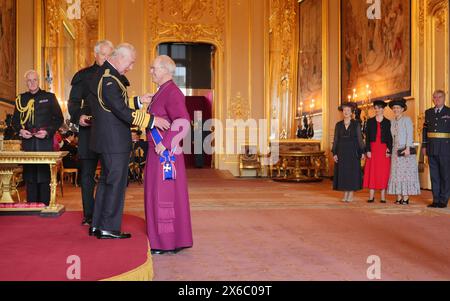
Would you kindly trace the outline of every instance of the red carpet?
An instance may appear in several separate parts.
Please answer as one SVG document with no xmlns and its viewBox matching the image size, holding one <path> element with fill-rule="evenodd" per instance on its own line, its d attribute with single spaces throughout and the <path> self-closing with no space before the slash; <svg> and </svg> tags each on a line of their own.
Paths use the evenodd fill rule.
<svg viewBox="0 0 450 301">
<path fill-rule="evenodd" d="M 74 262 L 67 263 L 67 258 L 73 254 L 80 258 L 80 267 L 81 281 L 89 281 L 107 279 L 128 272 L 146 263 L 148 251 L 148 242 L 145 227 L 145 221 L 139 217 L 124 215 L 122 230 L 132 233 L 132 238 L 124 240 L 101 240 L 87 235 L 88 227 L 80 225 L 82 217 L 80 212 L 67 212 L 57 218 L 44 218 L 36 216 L 10 216 L 0 217 L 0 281 L 68 281 L 67 272 Z"/>
</svg>

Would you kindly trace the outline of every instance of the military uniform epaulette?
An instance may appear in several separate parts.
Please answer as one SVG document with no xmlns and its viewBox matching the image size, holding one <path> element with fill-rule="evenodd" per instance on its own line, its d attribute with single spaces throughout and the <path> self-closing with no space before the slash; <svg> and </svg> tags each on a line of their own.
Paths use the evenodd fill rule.
<svg viewBox="0 0 450 301">
<path fill-rule="evenodd" d="M 121 79 L 111 74 L 110 69 L 105 69 L 105 71 L 99 82 L 97 94 L 99 103 L 103 110 L 110 113 L 112 111 L 108 109 L 102 98 L 104 85 L 108 86 L 116 82 L 122 92 L 122 96 L 124 100 L 124 102 L 130 109 L 134 110 L 131 115 L 132 115 L 132 124 L 142 128 L 146 128 L 154 121 L 151 115 L 143 111 L 137 109 L 136 101 L 134 98 L 128 99 L 126 84 L 120 80 L 127 77 L 122 76 Z"/>
<path fill-rule="evenodd" d="M 117 83 L 119 87 L 122 91 L 122 95 L 124 99 L 125 104 L 126 103 L 128 102 L 127 97 L 128 99 L 126 87 L 123 84 L 118 78 L 110 73 L 110 69 L 106 69 L 99 82 L 98 87 L 97 96 L 98 94 L 98 100 L 100 104 L 104 111 L 111 112 L 106 106 L 102 99 L 103 97 L 103 91 L 104 79 L 113 79 Z M 108 81 L 106 84 L 107 86 L 113 83 L 112 81 Z"/>
</svg>

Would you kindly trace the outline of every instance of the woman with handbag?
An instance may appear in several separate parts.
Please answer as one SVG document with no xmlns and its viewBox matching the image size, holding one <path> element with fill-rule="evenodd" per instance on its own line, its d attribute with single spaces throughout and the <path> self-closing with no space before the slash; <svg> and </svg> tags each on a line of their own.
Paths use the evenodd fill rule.
<svg viewBox="0 0 450 301">
<path fill-rule="evenodd" d="M 395 203 L 405 205 L 409 204 L 409 195 L 420 195 L 420 186 L 418 172 L 418 166 L 415 154 L 416 153 L 413 142 L 413 124 L 410 118 L 403 115 L 407 108 L 406 101 L 402 98 L 398 98 L 390 101 L 389 106 L 393 111 L 395 116 L 391 123 L 391 131 L 393 139 L 393 147 L 391 165 L 391 172 L 388 185 L 388 194 L 397 195 L 397 199 Z"/>
<path fill-rule="evenodd" d="M 390 120 L 384 117 L 384 108 L 388 105 L 382 100 L 375 100 L 373 104 L 376 116 L 368 120 L 365 133 L 366 143 L 366 162 L 364 172 L 364 176 L 363 187 L 369 189 L 369 203 L 374 202 L 374 198 L 375 190 L 381 190 L 381 203 L 386 203 L 385 193 L 388 186 L 391 164 L 392 141 L 391 128 L 391 124 Z"/>
<path fill-rule="evenodd" d="M 364 156 L 364 145 L 361 132 L 361 124 L 357 121 L 352 119 L 352 115 L 355 109 L 355 103 L 344 103 L 338 109 L 343 112 L 343 120 L 336 124 L 332 151 L 335 164 L 333 182 L 333 189 L 339 191 L 343 191 L 344 195 L 343 202 L 351 202 L 353 198 L 353 192 L 362 189 L 362 184 L 361 157 Z"/>
</svg>

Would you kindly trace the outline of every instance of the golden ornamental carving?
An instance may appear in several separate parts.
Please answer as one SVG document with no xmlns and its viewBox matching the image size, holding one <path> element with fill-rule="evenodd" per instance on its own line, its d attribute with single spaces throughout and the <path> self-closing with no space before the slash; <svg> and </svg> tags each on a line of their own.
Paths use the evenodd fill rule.
<svg viewBox="0 0 450 301">
<path fill-rule="evenodd" d="M 436 29 L 441 32 L 445 31 L 445 27 L 447 23 L 448 13 L 448 1 L 447 3 L 447 7 L 445 7 L 439 10 L 436 14 L 436 21 L 437 19 L 436 25 Z"/>
<path fill-rule="evenodd" d="M 426 8 L 425 1 L 427 0 L 420 0 L 419 5 L 419 39 L 420 45 L 423 45 L 424 43 L 425 31 L 425 6 Z"/>
<path fill-rule="evenodd" d="M 62 23 L 62 17 L 60 13 L 60 4 L 59 0 L 45 0 L 46 14 L 46 29 L 47 47 L 58 47 L 58 36 L 61 29 Z"/>
<path fill-rule="evenodd" d="M 425 120 L 425 115 L 426 114 L 422 113 L 417 116 L 417 134 L 419 141 L 422 141 L 423 127 Z"/>
<path fill-rule="evenodd" d="M 292 46 L 295 38 L 294 36 L 296 24 L 296 1 L 291 1 L 279 0 L 271 2 L 271 8 L 272 12 L 269 19 L 270 32 L 272 36 L 273 44 L 273 50 L 281 52 L 281 73 L 280 79 L 292 72 L 292 59 L 295 54 L 295 50 Z"/>
<path fill-rule="evenodd" d="M 87 24 L 92 25 L 97 26 L 98 22 L 99 14 L 99 0 L 83 0 L 81 3 L 82 15 L 82 20 L 83 18 Z"/>
<path fill-rule="evenodd" d="M 152 42 L 156 44 L 162 41 L 208 42 L 211 42 L 222 48 L 224 47 L 225 31 L 225 0 L 169 0 L 164 2 L 157 0 L 148 0 L 149 10 L 149 37 Z"/>
<path fill-rule="evenodd" d="M 275 1 L 270 1 L 269 14 L 269 80 L 271 100 L 270 100 L 273 111 L 276 116 L 272 116 L 272 120 L 278 120 L 279 126 L 271 126 L 271 136 L 275 136 L 284 139 L 289 138 L 292 121 L 289 114 L 295 110 L 293 104 L 295 85 L 291 84 L 297 69 L 296 63 L 297 59 L 296 55 L 297 31 L 297 13 L 298 1 L 294 0 L 277 0 Z M 276 128 L 280 129 L 281 133 L 274 133 Z"/>
<path fill-rule="evenodd" d="M 242 97 L 240 92 L 239 91 L 235 97 L 231 99 L 230 104 L 229 114 L 228 118 L 235 119 L 241 119 L 246 120 L 250 118 L 250 113 L 248 100 Z"/>
<path fill-rule="evenodd" d="M 443 9 L 448 9 L 448 0 L 428 0 L 427 6 L 427 10 L 431 16 L 437 14 L 435 13 Z"/>
<path fill-rule="evenodd" d="M 0 154 L 0 163 L 3 164 L 55 164 L 65 156 L 69 153 L 67 151 L 55 152 L 35 152 L 13 151 L 2 151 Z"/>
<path fill-rule="evenodd" d="M 198 21 L 202 19 L 204 15 L 208 11 L 213 14 L 212 6 L 208 7 L 211 1 L 203 0 L 173 0 L 173 5 L 169 5 L 167 8 L 169 11 L 170 16 L 178 19 L 184 22 L 194 22 Z"/>
<path fill-rule="evenodd" d="M 447 23 L 448 16 L 449 4 L 448 0 L 428 0 L 427 7 L 427 9 L 428 15 L 433 16 L 436 18 L 436 29 L 439 31 L 444 31 Z"/>
</svg>

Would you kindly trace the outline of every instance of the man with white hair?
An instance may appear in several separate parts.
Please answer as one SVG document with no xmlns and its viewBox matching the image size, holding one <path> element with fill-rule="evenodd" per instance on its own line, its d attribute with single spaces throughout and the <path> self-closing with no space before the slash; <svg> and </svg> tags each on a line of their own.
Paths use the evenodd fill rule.
<svg viewBox="0 0 450 301">
<path fill-rule="evenodd" d="M 145 172 L 145 206 L 147 229 L 152 254 L 176 253 L 183 249 L 192 247 L 193 243 L 188 191 L 184 157 L 179 143 L 190 131 L 190 117 L 185 104 L 185 97 L 172 79 L 176 68 L 174 61 L 168 56 L 163 55 L 158 57 L 153 61 L 150 71 L 153 82 L 160 86 L 157 92 L 153 97 L 149 109 L 150 113 L 164 118 L 172 124 L 171 129 L 163 132 L 156 129 L 147 129 L 147 140 L 151 141 L 147 156 Z"/>
<path fill-rule="evenodd" d="M 16 100 L 16 104 L 13 116 L 12 126 L 19 134 L 22 139 L 22 147 L 23 151 L 53 151 L 53 137 L 55 133 L 63 123 L 64 121 L 60 106 L 54 94 L 40 89 L 38 73 L 34 70 L 30 70 L 25 73 L 25 78 L 28 91 L 19 95 Z M 23 167 L 23 175 L 27 191 L 27 203 L 45 203 L 48 207 L 50 200 L 50 170 L 48 165 L 43 165 L 25 164 Z"/>
<path fill-rule="evenodd" d="M 422 145 L 423 154 L 428 156 L 429 162 L 431 183 L 433 196 L 433 202 L 427 206 L 433 208 L 447 208 L 450 195 L 450 108 L 445 103 L 446 93 L 442 90 L 436 90 L 433 94 L 434 107 L 425 111 L 425 121 L 423 126 Z"/>
<path fill-rule="evenodd" d="M 141 106 L 137 98 L 129 99 L 126 88 L 126 82 L 123 75 L 133 68 L 136 58 L 136 51 L 132 45 L 124 43 L 117 46 L 110 57 L 100 68 L 90 86 L 91 94 L 88 98 L 93 117 L 92 122 L 92 130 L 90 144 L 91 149 L 100 154 L 101 174 L 96 193 L 92 225 L 89 231 L 89 235 L 94 235 L 100 239 L 123 239 L 130 238 L 131 234 L 121 232 L 121 226 L 128 172 L 128 166 L 130 154 L 132 148 L 131 133 L 130 127 L 134 125 L 144 129 L 156 127 L 164 130 L 170 127 L 169 122 L 163 119 L 149 114 L 136 108 Z M 142 101 L 148 102 L 148 98 L 143 96 Z"/>
<path fill-rule="evenodd" d="M 91 66 L 78 71 L 74 76 L 71 83 L 72 87 L 68 103 L 68 110 L 71 117 L 71 122 L 79 126 L 78 157 L 80 161 L 80 167 L 81 189 L 83 209 L 83 216 L 82 225 L 90 225 L 92 221 L 94 205 L 95 174 L 99 159 L 98 154 L 89 149 L 89 144 L 91 132 L 91 123 L 90 119 L 92 114 L 87 101 L 88 95 L 90 94 L 89 83 L 100 68 L 111 54 L 114 48 L 112 43 L 107 40 L 102 40 L 97 42 L 94 48 L 95 63 Z"/>
</svg>

